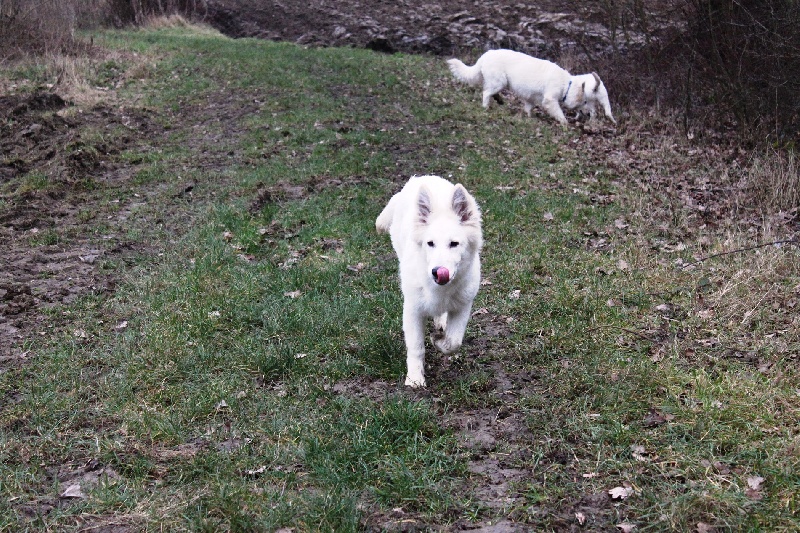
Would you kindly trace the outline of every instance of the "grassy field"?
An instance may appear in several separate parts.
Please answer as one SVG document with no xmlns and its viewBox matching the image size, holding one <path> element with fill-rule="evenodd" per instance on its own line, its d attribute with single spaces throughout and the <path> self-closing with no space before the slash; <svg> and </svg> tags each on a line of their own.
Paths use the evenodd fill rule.
<svg viewBox="0 0 800 533">
<path fill-rule="evenodd" d="M 800 254 L 797 247 L 776 245 L 711 257 L 781 237 L 768 223 L 755 230 L 711 223 L 698 230 L 679 208 L 662 217 L 662 191 L 640 192 L 628 175 L 599 157 L 637 140 L 623 125 L 642 117 L 617 109 L 622 133 L 562 130 L 542 116 L 527 119 L 514 102 L 484 112 L 476 92 L 453 83 L 441 59 L 347 49 L 315 49 L 246 39 L 233 41 L 197 28 L 95 34 L 94 39 L 112 58 L 96 64 L 90 85 L 109 88 L 93 100 L 144 112 L 161 133 L 115 155 L 130 171 L 125 181 L 95 183 L 86 215 L 98 245 L 112 231 L 145 250 L 124 261 L 109 255 L 99 266 L 121 279 L 113 295 L 91 294 L 49 311 L 52 327 L 26 341 L 26 358 L 0 372 L 0 530 L 260 531 L 459 530 L 486 526 L 497 530 L 792 531 L 800 530 L 800 382 L 797 369 L 800 347 Z M 434 173 L 464 184 L 480 202 L 484 217 L 483 283 L 460 355 L 447 358 L 429 351 L 428 388 L 419 392 L 402 387 L 405 366 L 397 267 L 388 238 L 375 234 L 374 217 L 410 175 Z M 4 186 L 4 202 L 48 184 L 37 174 Z M 76 232 L 56 227 L 45 241 L 68 246 Z M 40 71 L 19 69 L 4 75 L 35 84 Z M 95 143 L 114 132 L 86 130 L 83 138 Z"/>
</svg>

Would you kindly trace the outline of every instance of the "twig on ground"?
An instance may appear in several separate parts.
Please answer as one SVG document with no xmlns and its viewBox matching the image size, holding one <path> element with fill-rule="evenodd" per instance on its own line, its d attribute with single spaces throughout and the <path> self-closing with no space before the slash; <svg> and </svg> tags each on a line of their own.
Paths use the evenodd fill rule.
<svg viewBox="0 0 800 533">
<path fill-rule="evenodd" d="M 693 262 L 683 265 L 682 268 L 686 268 L 716 257 L 738 253 L 774 245 L 787 244 L 791 244 L 800 246 L 800 241 L 796 239 L 789 239 L 787 240 L 775 241 L 752 246 L 713 254 L 699 259 Z"/>
</svg>

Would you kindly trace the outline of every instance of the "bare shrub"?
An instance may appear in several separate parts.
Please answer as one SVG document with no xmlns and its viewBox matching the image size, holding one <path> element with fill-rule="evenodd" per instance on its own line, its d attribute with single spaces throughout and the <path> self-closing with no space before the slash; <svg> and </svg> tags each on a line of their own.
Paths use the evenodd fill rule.
<svg viewBox="0 0 800 533">
<path fill-rule="evenodd" d="M 796 96 L 800 86 L 800 4 L 790 0 L 688 0 L 687 18 L 688 26 L 686 43 L 697 86 L 704 95 L 722 108 L 731 112 L 741 126 L 747 130 L 770 134 L 774 138 L 784 141 L 798 133 L 798 115 L 800 104 Z"/>
<path fill-rule="evenodd" d="M 73 3 L 56 0 L 0 0 L 0 58 L 10 58 L 29 52 L 44 53 L 62 49 L 73 44 L 76 15 Z"/>
<path fill-rule="evenodd" d="M 665 105 L 682 110 L 685 131 L 710 127 L 717 130 L 736 131 L 738 137 L 757 143 L 767 140 L 784 145 L 796 144 L 800 139 L 800 100 L 796 96 L 800 90 L 800 3 L 792 0 L 677 0 L 658 3 L 644 0 L 602 0 L 600 4 L 604 24 L 611 29 L 613 53 L 603 59 L 612 74 L 606 82 L 610 93 L 633 105 Z"/>
<path fill-rule="evenodd" d="M 192 18 L 201 18 L 207 13 L 207 5 L 205 0 L 108 0 L 108 21 L 117 26 L 130 24 L 143 25 L 150 19 L 162 16 L 180 14 Z"/>
<path fill-rule="evenodd" d="M 741 187 L 747 202 L 767 213 L 788 212 L 795 216 L 800 215 L 797 211 L 800 206 L 800 162 L 794 152 L 790 150 L 778 152 L 774 150 L 770 150 L 760 155 L 755 157 L 744 177 Z"/>
<path fill-rule="evenodd" d="M 616 101 L 621 105 L 667 107 L 681 111 L 685 134 L 713 130 L 756 144 L 771 142 L 786 146 L 796 145 L 800 138 L 800 99 L 796 96 L 800 90 L 800 2 L 788 0 L 602 0 L 598 3 L 600 20 L 611 32 L 609 46 L 611 53 L 600 55 L 593 63 L 604 72 L 604 81 Z"/>
</svg>

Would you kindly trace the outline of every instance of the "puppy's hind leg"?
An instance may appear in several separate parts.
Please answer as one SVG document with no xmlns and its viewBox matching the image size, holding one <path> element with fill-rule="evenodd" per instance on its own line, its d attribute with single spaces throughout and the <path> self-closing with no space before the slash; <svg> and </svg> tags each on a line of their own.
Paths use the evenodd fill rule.
<svg viewBox="0 0 800 533">
<path fill-rule="evenodd" d="M 497 80 L 487 79 L 485 76 L 484 81 L 482 97 L 482 103 L 484 108 L 487 110 L 493 97 L 499 93 L 505 88 L 506 84 L 504 80 Z"/>
<path fill-rule="evenodd" d="M 484 89 L 482 95 L 482 105 L 484 109 L 488 109 L 492 99 L 496 93 L 491 90 Z"/>
<path fill-rule="evenodd" d="M 444 331 L 447 327 L 447 323 L 448 313 L 442 313 L 444 314 L 434 317 L 434 325 L 436 329 Z"/>
</svg>

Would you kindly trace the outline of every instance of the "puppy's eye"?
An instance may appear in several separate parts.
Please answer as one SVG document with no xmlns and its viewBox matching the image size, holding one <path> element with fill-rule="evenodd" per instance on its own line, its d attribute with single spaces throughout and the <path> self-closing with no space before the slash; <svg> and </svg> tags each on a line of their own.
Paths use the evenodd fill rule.
<svg viewBox="0 0 800 533">
<path fill-rule="evenodd" d="M 459 246 L 460 243 L 457 241 L 451 241 L 449 245 L 451 249 Z"/>
<path fill-rule="evenodd" d="M 428 240 L 427 245 L 432 248 L 433 246 L 434 248 L 434 243 L 433 241 L 429 241 Z"/>
</svg>

